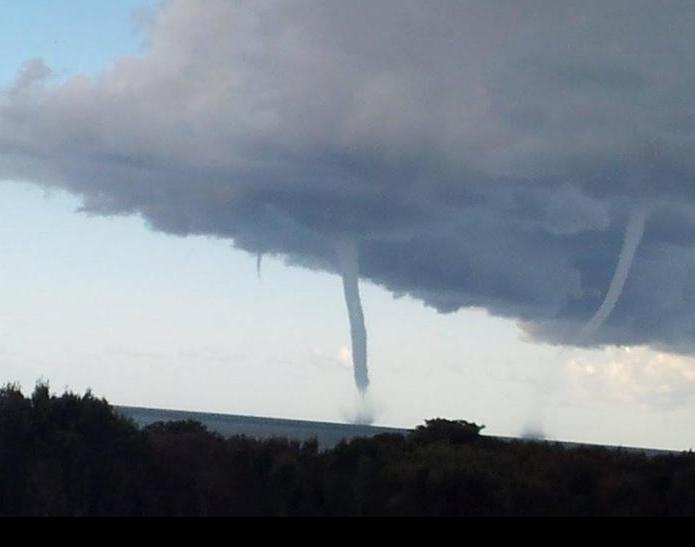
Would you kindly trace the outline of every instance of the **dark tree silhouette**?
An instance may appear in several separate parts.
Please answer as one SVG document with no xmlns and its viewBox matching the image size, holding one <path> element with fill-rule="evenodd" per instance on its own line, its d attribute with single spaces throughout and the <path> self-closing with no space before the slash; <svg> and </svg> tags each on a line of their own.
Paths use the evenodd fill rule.
<svg viewBox="0 0 695 547">
<path fill-rule="evenodd" d="M 319 451 L 317 440 L 302 443 L 285 439 L 258 440 L 242 436 L 226 438 L 211 432 L 199 423 L 189 421 L 154 424 L 141 430 L 134 423 L 116 413 L 107 402 L 88 393 L 52 395 L 47 384 L 38 384 L 30 397 L 24 397 L 16 384 L 0 388 L 0 516 L 323 516 L 378 515 L 449 516 L 614 515 L 695 516 L 695 455 L 687 453 L 649 458 L 641 454 L 597 448 L 568 449 L 544 442 L 499 442 L 479 435 L 483 427 L 466 421 L 430 420 L 408 435 L 384 435 L 341 442 L 331 450 Z"/>
</svg>

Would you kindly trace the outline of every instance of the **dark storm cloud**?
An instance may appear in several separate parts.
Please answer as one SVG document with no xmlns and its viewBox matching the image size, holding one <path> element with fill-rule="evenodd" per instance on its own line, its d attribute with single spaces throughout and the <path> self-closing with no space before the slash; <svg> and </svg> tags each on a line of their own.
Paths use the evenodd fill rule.
<svg viewBox="0 0 695 547">
<path fill-rule="evenodd" d="M 203 234 L 230 239 L 250 253 L 280 253 L 295 263 L 336 272 L 335 241 L 350 239 L 358 243 L 361 275 L 398 294 L 408 293 L 444 313 L 473 305 L 519 321 L 532 336 L 551 341 L 569 341 L 602 303 L 616 266 L 630 213 L 645 205 L 651 212 L 624 293 L 595 341 L 619 344 L 644 343 L 680 351 L 695 351 L 695 203 L 695 63 L 695 5 L 691 2 L 525 2 L 453 1 L 251 2 L 170 0 L 147 23 L 149 49 L 142 56 L 122 58 L 100 77 L 75 77 L 57 85 L 44 82 L 49 69 L 37 61 L 28 64 L 12 88 L 0 96 L 0 175 L 67 189 L 84 198 L 84 209 L 97 214 L 141 214 L 153 228 L 175 234 Z"/>
</svg>

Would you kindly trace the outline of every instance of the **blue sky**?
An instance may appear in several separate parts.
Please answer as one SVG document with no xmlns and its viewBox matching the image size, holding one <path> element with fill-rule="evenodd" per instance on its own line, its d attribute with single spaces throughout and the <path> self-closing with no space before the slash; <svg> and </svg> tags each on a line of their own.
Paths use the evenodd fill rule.
<svg viewBox="0 0 695 547">
<path fill-rule="evenodd" d="M 136 52 L 141 49 L 143 36 L 138 32 L 135 22 L 134 10 L 157 5 L 157 1 L 137 0 L 127 0 L 96 2 L 88 0 L 28 0 L 24 1 L 2 0 L 0 7 L 2 18 L 0 22 L 0 82 L 8 82 L 13 78 L 17 70 L 25 60 L 35 57 L 41 57 L 54 69 L 56 76 L 61 77 L 87 72 L 94 72 L 104 68 L 117 56 Z"/>
<path fill-rule="evenodd" d="M 179 238 L 149 230 L 139 217 L 98 217 L 76 212 L 80 201 L 60 191 L 49 192 L 18 180 L 0 181 L 0 276 L 4 293 L 0 315 L 0 381 L 18 381 L 28 390 L 38 378 L 48 379 L 56 390 L 66 387 L 80 391 L 90 387 L 111 403 L 335 421 L 350 419 L 356 404 L 348 353 L 349 333 L 339 277 L 286 266 L 281 259 L 265 258 L 261 281 L 256 276 L 255 257 L 233 249 L 230 241 L 200 237 Z M 655 404 L 663 378 L 649 368 L 635 372 L 642 362 L 667 364 L 669 369 L 690 378 L 691 360 L 642 350 L 568 351 L 526 341 L 514 321 L 492 318 L 482 310 L 465 310 L 444 316 L 407 297 L 399 299 L 367 282 L 362 289 L 369 336 L 373 403 L 378 423 L 409 427 L 435 415 L 487 423 L 489 433 L 519 435 L 538 405 L 547 434 L 559 439 L 685 449 L 695 445 L 692 404 Z M 132 10 L 149 4 L 141 0 L 0 0 L 0 84 L 8 85 L 25 60 L 41 56 L 61 79 L 77 74 L 98 74 L 119 56 L 137 53 L 143 49 L 143 36 L 136 32 Z"/>
</svg>

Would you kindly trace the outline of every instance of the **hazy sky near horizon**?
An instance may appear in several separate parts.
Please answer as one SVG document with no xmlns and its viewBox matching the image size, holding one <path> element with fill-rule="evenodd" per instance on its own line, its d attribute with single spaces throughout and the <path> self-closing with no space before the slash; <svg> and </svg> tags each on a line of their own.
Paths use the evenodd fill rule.
<svg viewBox="0 0 695 547">
<path fill-rule="evenodd" d="M 0 273 L 3 295 L 0 313 L 0 381 L 19 381 L 28 391 L 37 379 L 48 379 L 56 391 L 66 387 L 80 391 L 89 388 L 118 404 L 335 421 L 350 420 L 357 405 L 352 379 L 349 329 L 339 276 L 322 270 L 287 265 L 280 255 L 264 257 L 261 280 L 257 279 L 255 256 L 233 247 L 229 239 L 199 235 L 182 237 L 151 229 L 141 215 L 80 213 L 81 199 L 55 187 L 48 190 L 18 176 L 0 181 Z M 371 398 L 377 424 L 411 426 L 436 415 L 485 423 L 490 433 L 515 436 L 540 421 L 547 436 L 566 440 L 685 449 L 695 446 L 695 358 L 639 345 L 608 346 L 604 349 L 563 349 L 531 339 L 514 318 L 498 318 L 475 306 L 444 314 L 435 310 L 437 299 L 407 295 L 400 298 L 368 279 L 361 286 L 369 339 Z M 99 76 L 121 57 L 147 53 L 148 6 L 157 6 L 156 1 L 0 0 L 0 87 L 10 88 L 29 60 L 41 58 L 54 73 L 47 85 L 56 85 L 76 75 Z"/>
</svg>

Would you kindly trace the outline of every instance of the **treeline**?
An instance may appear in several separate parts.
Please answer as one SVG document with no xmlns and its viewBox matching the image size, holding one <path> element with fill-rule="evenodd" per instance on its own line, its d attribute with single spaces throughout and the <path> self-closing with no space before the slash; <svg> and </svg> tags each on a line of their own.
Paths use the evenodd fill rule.
<svg viewBox="0 0 695 547">
<path fill-rule="evenodd" d="M 386 435 L 343 442 L 329 450 L 319 452 L 317 443 L 278 439 L 262 441 L 244 437 L 223 438 L 195 422 L 156 423 L 141 430 L 91 393 L 52 395 L 46 385 L 38 385 L 32 395 L 26 398 L 15 385 L 0 390 L 0 516 L 540 516 L 640 515 L 663 516 L 695 516 L 695 455 L 687 453 L 649 458 L 640 454 L 597 448 L 568 449 L 549 443 L 501 442 L 478 435 L 481 427 L 462 421 L 431 420 L 409 435 Z"/>
</svg>

